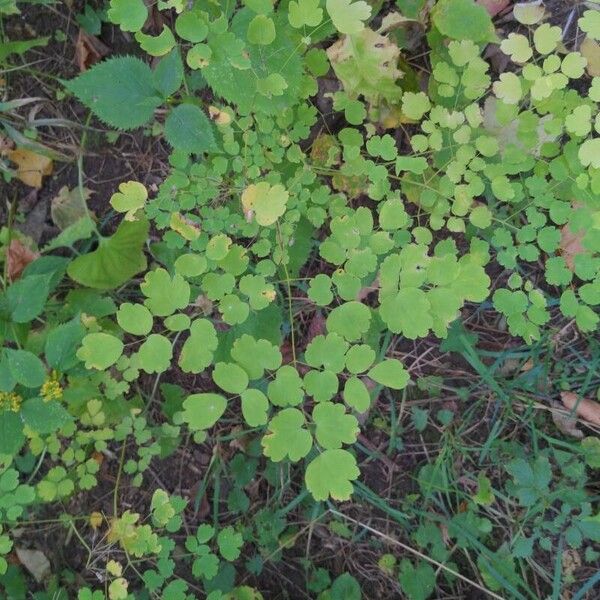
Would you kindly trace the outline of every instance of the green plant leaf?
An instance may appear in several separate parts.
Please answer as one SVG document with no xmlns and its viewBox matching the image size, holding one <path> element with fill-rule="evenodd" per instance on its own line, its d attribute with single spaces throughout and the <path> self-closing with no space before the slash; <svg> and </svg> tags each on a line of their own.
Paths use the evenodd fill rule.
<svg viewBox="0 0 600 600">
<path fill-rule="evenodd" d="M 167 25 L 163 25 L 163 29 L 159 35 L 155 36 L 145 34 L 141 31 L 136 31 L 135 38 L 143 50 L 152 56 L 159 57 L 167 54 L 176 46 L 176 40 L 171 30 Z"/>
<path fill-rule="evenodd" d="M 17 323 L 25 323 L 31 321 L 41 314 L 44 308 L 50 289 L 51 275 L 42 274 L 44 275 L 32 275 L 23 277 L 10 285 L 7 290 L 6 295 L 11 320 Z"/>
<path fill-rule="evenodd" d="M 259 379 L 263 377 L 265 370 L 275 371 L 281 366 L 282 358 L 281 353 L 277 347 L 266 340 L 262 339 L 258 340 L 247 334 L 242 334 L 234 343 L 231 352 L 231 356 L 247 373 L 250 379 Z"/>
<path fill-rule="evenodd" d="M 143 208 L 148 197 L 147 190 L 141 183 L 134 181 L 130 181 L 119 184 L 119 191 L 111 196 L 110 203 L 113 208 L 118 212 L 125 213 L 124 217 L 126 221 L 134 221 L 136 213 Z"/>
<path fill-rule="evenodd" d="M 42 398 L 33 398 L 24 402 L 21 408 L 21 413 L 24 423 L 34 431 L 43 435 L 49 434 L 59 429 L 66 424 L 73 420 L 70 414 L 56 401 L 45 402 Z"/>
<path fill-rule="evenodd" d="M 183 345 L 178 361 L 179 365 L 184 372 L 191 373 L 200 373 L 206 369 L 213 361 L 214 351 L 217 349 L 218 343 L 216 331 L 212 323 L 206 319 L 197 319 L 192 322 L 190 329 L 190 335 Z"/>
<path fill-rule="evenodd" d="M 307 488 L 316 501 L 324 501 L 330 497 L 335 500 L 343 501 L 349 499 L 353 492 L 352 482 L 359 477 L 359 471 L 354 456 L 345 450 L 337 449 L 325 450 L 308 465 L 305 475 L 305 480 Z"/>
<path fill-rule="evenodd" d="M 317 442 L 326 449 L 335 449 L 339 448 L 344 444 L 351 444 L 356 441 L 359 431 L 358 420 L 352 415 L 346 414 L 344 405 L 330 402 L 321 402 L 314 407 L 312 414 L 313 420 L 316 426 L 315 435 Z"/>
<path fill-rule="evenodd" d="M 57 326 L 50 331 L 46 339 L 45 346 L 45 358 L 48 365 L 58 371 L 65 372 L 75 366 L 79 361 L 76 355 L 76 351 L 82 340 L 85 333 L 85 329 L 81 322 L 80 318 L 76 317 L 70 321 Z"/>
<path fill-rule="evenodd" d="M 367 411 L 370 406 L 371 400 L 369 392 L 363 381 L 356 377 L 351 377 L 346 382 L 343 393 L 343 398 L 347 405 L 354 409 L 359 413 L 363 413 Z"/>
<path fill-rule="evenodd" d="M 223 414 L 227 407 L 227 401 L 223 396 L 212 393 L 199 393 L 188 396 L 183 403 L 183 421 L 189 425 L 191 430 L 204 430 L 213 426 Z"/>
<path fill-rule="evenodd" d="M 27 350 L 5 348 L 4 353 L 7 363 L 9 373 L 16 382 L 28 388 L 35 388 L 41 386 L 46 378 L 46 370 L 41 360 L 34 354 Z"/>
<path fill-rule="evenodd" d="M 122 221 L 114 234 L 110 237 L 101 239 L 98 247 L 95 251 L 78 257 L 69 264 L 67 272 L 72 279 L 85 286 L 98 289 L 113 289 L 121 285 L 146 268 L 146 259 L 143 252 L 143 247 L 148 235 L 149 225 L 148 220 L 142 219 L 134 222 Z"/>
<path fill-rule="evenodd" d="M 190 286 L 181 275 L 175 274 L 172 278 L 164 268 L 158 268 L 146 274 L 144 281 L 140 286 L 141 290 L 146 297 L 144 303 L 149 310 L 156 316 L 169 316 L 179 309 L 183 309 L 188 306 L 190 298 Z"/>
<path fill-rule="evenodd" d="M 243 538 L 241 533 L 237 532 L 231 527 L 227 527 L 222 529 L 217 536 L 217 544 L 219 548 L 219 551 L 223 558 L 229 561 L 235 561 L 240 555 L 243 542 Z"/>
<path fill-rule="evenodd" d="M 161 373 L 165 371 L 170 367 L 172 355 L 172 345 L 169 339 L 162 335 L 158 334 L 151 334 L 139 348 L 137 356 L 140 368 L 147 373 Z"/>
<path fill-rule="evenodd" d="M 263 438 L 261 443 L 265 455 L 277 463 L 287 457 L 293 462 L 296 462 L 308 454 L 312 446 L 312 436 L 305 427 L 305 419 L 302 412 L 294 408 L 285 408 L 275 415 L 268 424 L 268 432 Z"/>
<path fill-rule="evenodd" d="M 145 336 L 152 330 L 153 323 L 153 319 L 152 315 L 146 306 L 139 304 L 125 303 L 120 305 L 119 309 L 116 316 L 119 326 L 126 332 L 136 335 Z"/>
<path fill-rule="evenodd" d="M 304 397 L 304 392 L 301 378 L 296 369 L 290 365 L 284 365 L 277 370 L 275 378 L 268 384 L 267 391 L 267 395 L 272 404 L 276 406 L 294 406 L 300 404 Z"/>
<path fill-rule="evenodd" d="M 304 26 L 315 27 L 321 23 L 323 16 L 323 11 L 319 6 L 319 0 L 292 0 L 288 6 L 288 19 L 291 26 L 295 28 L 300 28 Z"/>
<path fill-rule="evenodd" d="M 267 398 L 261 390 L 253 389 L 248 389 L 241 393 L 241 407 L 243 416 L 247 424 L 251 427 L 257 427 L 267 423 L 269 403 Z"/>
<path fill-rule="evenodd" d="M 400 563 L 400 572 L 398 578 L 402 590 L 410 600 L 425 600 L 431 596 L 435 589 L 436 579 L 436 574 L 432 567 L 427 563 L 423 561 L 419 561 L 415 568 L 409 559 L 403 559 Z"/>
<path fill-rule="evenodd" d="M 346 355 L 346 367 L 349 372 L 355 374 L 366 371 L 373 363 L 375 361 L 376 355 L 375 351 L 369 346 L 365 344 L 359 344 L 351 347 Z"/>
<path fill-rule="evenodd" d="M 475 42 L 494 42 L 496 38 L 494 27 L 489 14 L 483 6 L 476 4 L 474 0 L 439 0 L 432 11 L 433 23 L 442 34 L 452 39 L 461 40 L 471 40 Z"/>
<path fill-rule="evenodd" d="M 361 0 L 354 2 L 351 0 L 326 0 L 326 8 L 336 29 L 341 33 L 346 34 L 355 34 L 360 32 L 364 27 L 364 22 L 371 16 L 371 8 L 365 1 Z"/>
<path fill-rule="evenodd" d="M 149 67 L 138 58 L 124 56 L 109 59 L 97 64 L 73 80 L 64 82 L 65 87 L 70 91 L 99 118 L 110 127 L 127 130 L 134 129 L 143 125 L 152 119 L 156 108 L 163 102 L 155 86 L 153 73 Z"/>
<path fill-rule="evenodd" d="M 148 16 L 148 10 L 143 1 L 144 0 L 110 0 L 110 7 L 107 12 L 108 19 L 113 23 L 119 25 L 123 31 L 134 32 L 139 31 L 143 26 Z"/>
<path fill-rule="evenodd" d="M 179 50 L 176 46 L 172 51 L 160 60 L 154 70 L 153 74 L 154 84 L 156 88 L 165 99 L 177 92 L 182 85 L 184 76 L 183 65 Z"/>
<path fill-rule="evenodd" d="M 247 38 L 250 43 L 261 45 L 269 45 L 274 41 L 276 36 L 275 25 L 272 19 L 265 15 L 256 15 L 249 24 L 247 32 Z"/>
<path fill-rule="evenodd" d="M 409 374 L 401 362 L 395 359 L 387 359 L 375 365 L 368 373 L 368 376 L 379 384 L 392 389 L 403 389 L 409 382 L 410 378 Z"/>
<path fill-rule="evenodd" d="M 120 357 L 123 351 L 123 344 L 121 340 L 114 336 L 106 333 L 90 333 L 85 336 L 82 341 L 82 345 L 78 350 L 76 354 L 79 359 L 85 362 L 85 367 L 88 369 L 104 370 L 113 365 Z"/>
<path fill-rule="evenodd" d="M 234 363 L 217 362 L 212 376 L 214 382 L 223 390 L 231 394 L 240 394 L 247 388 L 249 380 L 247 373 L 241 367 Z"/>
<path fill-rule="evenodd" d="M 328 331 L 339 334 L 349 341 L 354 341 L 358 340 L 368 331 L 371 320 L 371 314 L 368 306 L 357 301 L 352 301 L 341 305 L 333 309 L 329 315 L 326 322 Z"/>
<path fill-rule="evenodd" d="M 241 199 L 243 211 L 247 215 L 255 214 L 255 217 L 258 224 L 264 226 L 269 226 L 273 224 L 285 213 L 286 205 L 288 201 L 289 195 L 283 186 L 278 184 L 273 186 L 266 182 L 259 182 L 261 183 L 249 185 L 244 191 Z"/>
<path fill-rule="evenodd" d="M 0 453 L 11 456 L 19 452 L 25 440 L 23 432 L 22 422 L 20 416 L 16 413 L 9 411 L 2 411 L 0 414 Z"/>
<path fill-rule="evenodd" d="M 182 12 L 177 18 L 175 24 L 176 33 L 183 39 L 193 43 L 202 42 L 206 37 L 209 31 L 208 27 L 207 14 L 201 11 L 193 9 Z"/>
<path fill-rule="evenodd" d="M 188 153 L 193 153 L 200 154 L 207 151 L 216 149 L 216 144 L 214 136 L 212 123 L 201 109 L 194 105 L 185 103 L 175 107 L 169 114 L 165 122 L 165 136 L 167 140 L 175 150 L 179 150 Z"/>
</svg>

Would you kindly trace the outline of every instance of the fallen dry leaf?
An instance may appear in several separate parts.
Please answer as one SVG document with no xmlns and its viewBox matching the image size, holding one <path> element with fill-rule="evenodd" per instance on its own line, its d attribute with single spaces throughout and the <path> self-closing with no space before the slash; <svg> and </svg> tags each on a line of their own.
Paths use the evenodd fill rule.
<svg viewBox="0 0 600 600">
<path fill-rule="evenodd" d="M 575 393 L 567 391 L 562 391 L 560 397 L 562 402 L 567 409 L 573 412 L 578 416 L 589 423 L 600 427 L 600 403 L 586 398 L 581 398 Z"/>
<path fill-rule="evenodd" d="M 211 105 L 208 110 L 209 110 L 209 115 L 212 120 L 218 125 L 228 125 L 231 121 L 231 115 L 228 113 L 220 109 L 215 106 Z"/>
<path fill-rule="evenodd" d="M 500 13 L 507 8 L 510 4 L 512 0 L 477 0 L 477 4 L 481 5 L 487 10 L 491 17 L 494 17 Z"/>
<path fill-rule="evenodd" d="M 582 439 L 584 436 L 583 432 L 577 427 L 577 418 L 565 412 L 564 408 L 557 402 L 553 402 L 553 410 L 551 412 L 552 419 L 557 428 L 563 433 L 578 439 Z"/>
<path fill-rule="evenodd" d="M 16 547 L 15 550 L 19 560 L 24 567 L 30 572 L 38 583 L 42 582 L 50 573 L 51 567 L 50 563 L 44 553 L 38 550 L 32 550 Z"/>
<path fill-rule="evenodd" d="M 10 243 L 7 254 L 7 261 L 8 277 L 12 282 L 19 278 L 27 265 L 40 256 L 38 252 L 33 251 L 27 247 L 18 239 L 13 239 Z"/>
<path fill-rule="evenodd" d="M 566 549 L 563 553 L 561 559 L 563 574 L 564 578 L 572 578 L 574 571 L 578 569 L 582 565 L 582 560 L 577 550 L 573 549 Z"/>
<path fill-rule="evenodd" d="M 0 156 L 4 156 L 8 154 L 14 147 L 14 143 L 10 138 L 0 135 Z"/>
<path fill-rule="evenodd" d="M 96 37 L 80 29 L 79 33 L 75 42 L 75 61 L 78 67 L 81 72 L 85 71 L 104 57 L 110 53 L 110 49 Z"/>
<path fill-rule="evenodd" d="M 580 52 L 587 61 L 586 69 L 589 75 L 593 77 L 600 76 L 600 44 L 596 41 L 589 37 L 585 37 L 579 48 Z"/>
<path fill-rule="evenodd" d="M 575 233 L 571 230 L 568 223 L 561 228 L 561 235 L 560 248 L 566 264 L 570 271 L 574 271 L 575 267 L 574 263 L 576 256 L 585 252 L 585 250 L 582 245 L 582 242 L 584 235 L 583 231 Z"/>
<path fill-rule="evenodd" d="M 59 191 L 56 197 L 51 200 L 51 216 L 53 221 L 59 229 L 63 230 L 87 215 L 87 212 L 84 204 L 89 198 L 92 192 L 85 187 L 81 192 L 78 187 L 70 191 L 68 187 L 63 186 Z M 83 192 L 83 202 L 81 196 Z"/>
<path fill-rule="evenodd" d="M 8 158 L 17 165 L 17 177 L 24 183 L 29 186 L 36 188 L 41 188 L 43 176 L 47 176 L 51 174 L 53 170 L 53 164 L 52 160 L 44 156 L 23 148 L 18 148 L 8 152 Z"/>
</svg>

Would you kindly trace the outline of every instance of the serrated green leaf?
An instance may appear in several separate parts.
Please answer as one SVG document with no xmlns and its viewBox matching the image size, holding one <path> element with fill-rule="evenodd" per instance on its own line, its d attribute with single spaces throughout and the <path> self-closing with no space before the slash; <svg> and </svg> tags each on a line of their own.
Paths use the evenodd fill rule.
<svg viewBox="0 0 600 600">
<path fill-rule="evenodd" d="M 216 144 L 212 124 L 203 111 L 197 106 L 190 104 L 181 104 L 173 109 L 169 114 L 165 122 L 165 137 L 174 149 L 189 153 L 200 154 L 209 150 L 216 150 Z"/>
<path fill-rule="evenodd" d="M 64 82 L 67 89 L 77 96 L 80 101 L 93 111 L 95 115 L 109 126 L 126 130 L 134 129 L 143 125 L 152 119 L 155 109 L 163 102 L 155 86 L 153 74 L 149 66 L 138 58 L 127 56 L 122 56 L 109 59 L 95 65 L 75 79 Z"/>
</svg>

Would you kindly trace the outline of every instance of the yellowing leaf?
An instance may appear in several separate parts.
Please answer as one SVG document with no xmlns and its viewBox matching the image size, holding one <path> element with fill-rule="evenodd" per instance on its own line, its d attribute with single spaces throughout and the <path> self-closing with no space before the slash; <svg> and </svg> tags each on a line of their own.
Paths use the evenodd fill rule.
<svg viewBox="0 0 600 600">
<path fill-rule="evenodd" d="M 223 110 L 211 105 L 208 109 L 209 115 L 212 120 L 218 125 L 224 126 L 231 124 L 232 118 L 228 111 Z"/>
<path fill-rule="evenodd" d="M 44 156 L 23 148 L 17 148 L 8 152 L 8 158 L 17 165 L 17 176 L 22 182 L 31 187 L 37 188 L 41 188 L 43 176 L 47 176 L 51 174 L 53 170 L 53 164 L 52 160 Z"/>
<path fill-rule="evenodd" d="M 575 257 L 585 252 L 582 243 L 584 232 L 574 233 L 568 224 L 561 228 L 560 248 L 566 264 L 570 271 L 574 271 L 575 267 Z"/>
<path fill-rule="evenodd" d="M 264 181 L 257 184 L 251 184 L 246 188 L 242 194 L 241 199 L 242 208 L 247 221 L 250 223 L 254 215 L 259 225 L 268 226 L 273 224 L 284 214 L 289 195 L 283 186 L 279 184 L 272 186 Z"/>
<path fill-rule="evenodd" d="M 147 191 L 143 184 L 135 181 L 130 181 L 119 184 L 119 191 L 111 196 L 110 203 L 117 212 L 125 213 L 125 221 L 136 221 L 135 216 L 138 210 L 143 207 L 148 197 Z"/>
<path fill-rule="evenodd" d="M 59 229 L 64 230 L 86 216 L 88 212 L 85 205 L 91 194 L 90 190 L 86 188 L 81 189 L 77 188 L 70 190 L 67 186 L 63 186 L 59 191 L 56 197 L 51 200 L 51 216 L 53 221 Z"/>
<path fill-rule="evenodd" d="M 90 514 L 89 519 L 89 523 L 93 530 L 97 530 L 101 525 L 103 521 L 103 517 L 101 513 L 96 511 L 95 511 Z"/>
<path fill-rule="evenodd" d="M 200 226 L 196 223 L 186 218 L 178 212 L 171 214 L 170 221 L 170 227 L 187 240 L 192 241 L 198 238 L 200 234 Z"/>
<path fill-rule="evenodd" d="M 587 61 L 586 69 L 589 75 L 593 77 L 596 77 L 600 76 L 600 44 L 590 37 L 586 37 L 581 44 L 579 50 L 581 54 Z"/>
</svg>

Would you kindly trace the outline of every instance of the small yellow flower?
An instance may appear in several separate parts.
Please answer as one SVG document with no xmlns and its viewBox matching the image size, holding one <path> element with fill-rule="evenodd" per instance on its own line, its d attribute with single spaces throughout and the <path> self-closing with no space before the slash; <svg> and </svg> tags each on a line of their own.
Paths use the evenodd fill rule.
<svg viewBox="0 0 600 600">
<path fill-rule="evenodd" d="M 60 384 L 58 380 L 58 375 L 54 370 L 51 375 L 43 384 L 41 388 L 40 393 L 44 401 L 48 402 L 52 400 L 60 400 L 63 395 L 63 389 Z"/>
<path fill-rule="evenodd" d="M 14 392 L 0 392 L 0 409 L 9 410 L 14 412 L 18 412 L 20 410 L 22 402 L 22 397 Z"/>
</svg>

